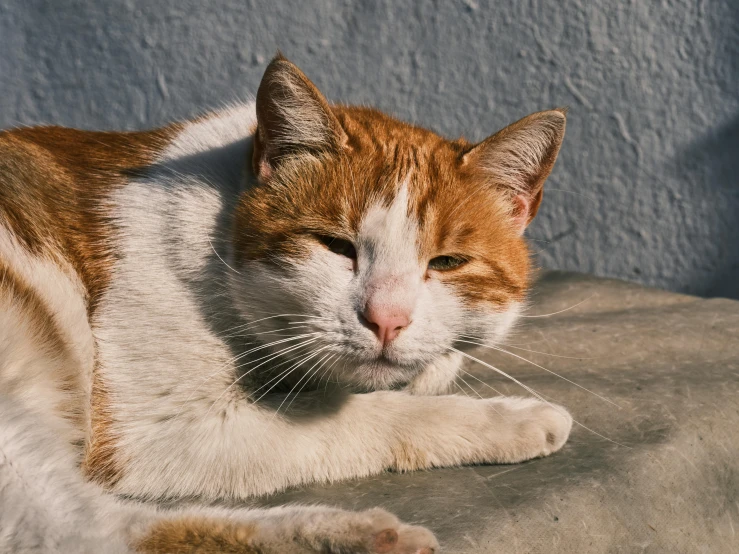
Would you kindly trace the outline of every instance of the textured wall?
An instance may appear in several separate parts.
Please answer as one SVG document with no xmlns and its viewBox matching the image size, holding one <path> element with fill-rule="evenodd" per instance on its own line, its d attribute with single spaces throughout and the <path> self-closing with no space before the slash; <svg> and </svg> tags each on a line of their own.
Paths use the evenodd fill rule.
<svg viewBox="0 0 739 554">
<path fill-rule="evenodd" d="M 86 128 L 143 128 L 190 115 L 254 93 L 267 61 L 277 48 L 300 65 L 331 99 L 377 106 L 448 135 L 479 139 L 529 112 L 567 104 L 571 109 L 564 149 L 545 196 L 544 206 L 530 232 L 544 265 L 630 279 L 679 291 L 739 298 L 739 0 L 509 0 L 493 3 L 476 0 L 292 1 L 258 0 L 90 0 L 82 1 L 0 0 L 0 127 L 51 122 Z"/>
</svg>

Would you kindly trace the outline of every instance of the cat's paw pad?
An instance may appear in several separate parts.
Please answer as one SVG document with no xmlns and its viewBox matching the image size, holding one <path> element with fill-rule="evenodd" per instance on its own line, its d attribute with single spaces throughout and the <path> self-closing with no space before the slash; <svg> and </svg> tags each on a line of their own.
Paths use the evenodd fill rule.
<svg viewBox="0 0 739 554">
<path fill-rule="evenodd" d="M 439 546 L 433 534 L 428 530 L 422 527 L 403 524 L 393 515 L 381 509 L 373 509 L 360 514 L 368 523 L 361 532 L 369 534 L 368 540 L 363 541 L 367 546 L 367 552 L 373 554 L 433 554 L 438 551 Z"/>
</svg>

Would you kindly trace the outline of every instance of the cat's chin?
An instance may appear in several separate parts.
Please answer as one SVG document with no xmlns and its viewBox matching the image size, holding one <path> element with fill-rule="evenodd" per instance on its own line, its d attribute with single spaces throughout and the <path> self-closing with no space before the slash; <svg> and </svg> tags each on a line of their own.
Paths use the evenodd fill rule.
<svg viewBox="0 0 739 554">
<path fill-rule="evenodd" d="M 425 364 L 420 362 L 411 364 L 399 363 L 383 355 L 370 359 L 358 360 L 352 369 L 341 376 L 352 385 L 366 391 L 398 389 L 406 385 L 423 370 Z"/>
</svg>

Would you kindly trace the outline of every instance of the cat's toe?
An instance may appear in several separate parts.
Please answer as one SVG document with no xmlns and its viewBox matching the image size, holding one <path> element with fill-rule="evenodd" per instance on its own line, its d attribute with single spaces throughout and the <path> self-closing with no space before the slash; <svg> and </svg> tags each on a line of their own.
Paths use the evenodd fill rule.
<svg viewBox="0 0 739 554">
<path fill-rule="evenodd" d="M 433 554 L 439 551 L 439 545 L 435 537 L 428 529 L 418 526 L 402 525 L 399 531 L 399 538 L 396 548 L 390 552 L 394 554 Z"/>
<path fill-rule="evenodd" d="M 390 528 L 389 529 L 385 529 L 374 535 L 373 542 L 373 551 L 379 554 L 384 554 L 392 551 L 397 543 L 399 538 L 397 530 Z"/>
<path fill-rule="evenodd" d="M 493 442 L 496 446 L 498 453 L 494 460 L 499 462 L 514 463 L 551 454 L 559 450 L 566 442 L 569 436 L 573 421 L 566 409 L 560 406 L 533 398 L 502 397 L 489 400 L 492 417 L 497 417 L 498 426 L 507 430 L 505 438 L 501 440 L 499 434 L 497 443 L 494 437 Z"/>
<path fill-rule="evenodd" d="M 529 457 L 546 456 L 561 449 L 568 439 L 572 427 L 573 419 L 566 409 L 558 405 L 539 402 L 530 409 L 529 416 L 521 422 L 519 429 L 522 439 L 528 443 Z"/>
<path fill-rule="evenodd" d="M 422 527 L 403 524 L 393 515 L 381 509 L 374 509 L 364 513 L 371 519 L 370 528 L 369 552 L 373 554 L 433 554 L 438 551 L 439 546 L 433 534 L 428 530 Z"/>
</svg>

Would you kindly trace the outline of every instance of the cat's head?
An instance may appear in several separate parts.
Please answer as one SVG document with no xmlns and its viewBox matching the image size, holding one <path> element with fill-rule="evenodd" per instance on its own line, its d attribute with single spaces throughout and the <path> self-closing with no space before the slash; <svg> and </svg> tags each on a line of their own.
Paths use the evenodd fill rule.
<svg viewBox="0 0 739 554">
<path fill-rule="evenodd" d="M 461 348 L 463 340 L 499 341 L 513 323 L 529 286 L 530 257 L 522 234 L 539 207 L 545 180 L 553 166 L 566 129 L 563 109 L 534 113 L 475 145 L 463 139 L 447 140 L 430 131 L 400 121 L 373 109 L 331 105 L 297 67 L 278 55 L 267 68 L 255 101 L 258 120 L 252 158 L 254 182 L 239 201 L 234 225 L 235 300 L 253 333 L 283 352 L 273 360 L 287 371 L 294 364 L 318 377 L 329 370 L 334 377 L 369 390 L 411 384 L 425 392 L 436 392 L 454 380 L 453 348 Z"/>
</svg>

